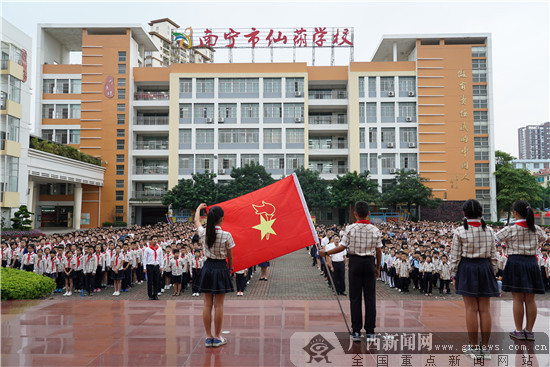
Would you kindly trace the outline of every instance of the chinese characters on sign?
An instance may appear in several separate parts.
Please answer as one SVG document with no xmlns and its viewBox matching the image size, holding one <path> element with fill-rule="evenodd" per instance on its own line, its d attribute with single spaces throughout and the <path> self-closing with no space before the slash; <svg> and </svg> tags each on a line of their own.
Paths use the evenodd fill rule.
<svg viewBox="0 0 550 367">
<path fill-rule="evenodd" d="M 200 47 L 223 48 L 297 48 L 324 47 L 353 47 L 354 43 L 353 36 L 353 28 L 349 27 L 338 28 L 326 27 L 315 27 L 307 28 L 301 27 L 276 29 L 252 27 L 248 29 L 239 28 L 217 29 L 211 28 L 201 29 L 197 29 L 191 32 L 192 44 Z"/>
<path fill-rule="evenodd" d="M 468 77 L 464 69 L 460 68 L 457 73 L 458 85 L 461 92 L 459 98 L 460 107 L 459 116 L 460 122 L 458 130 L 460 142 L 463 145 L 459 152 L 463 155 L 464 159 L 460 167 L 461 173 L 453 178 L 451 178 L 451 188 L 457 190 L 459 189 L 459 183 L 463 181 L 470 181 L 470 178 L 468 177 L 469 165 L 467 158 L 468 148 L 467 144 L 470 140 L 468 133 L 470 132 L 468 128 L 467 123 L 465 120 L 468 116 L 468 113 L 465 106 L 466 106 L 467 98 L 464 93 L 467 87 L 467 82 L 463 79 L 467 79 Z"/>
</svg>

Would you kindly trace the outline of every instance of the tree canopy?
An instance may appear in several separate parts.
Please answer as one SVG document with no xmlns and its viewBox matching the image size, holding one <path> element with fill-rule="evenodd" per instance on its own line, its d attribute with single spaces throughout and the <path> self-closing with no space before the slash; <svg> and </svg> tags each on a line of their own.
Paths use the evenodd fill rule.
<svg viewBox="0 0 550 367">
<path fill-rule="evenodd" d="M 416 204 L 418 206 L 433 207 L 437 207 L 441 201 L 440 199 L 434 199 L 431 187 L 425 186 L 423 182 L 428 181 L 424 178 L 420 177 L 418 173 L 414 170 L 400 169 L 395 174 L 395 184 L 385 188 L 384 192 L 381 196 L 382 201 L 387 204 L 394 207 L 401 203 L 405 203 L 407 205 L 407 209 L 410 213 L 412 204 Z"/>
<path fill-rule="evenodd" d="M 377 182 L 369 178 L 370 174 L 368 171 L 361 173 L 353 172 L 348 172 L 344 175 L 338 176 L 332 184 L 330 192 L 332 197 L 332 206 L 337 207 L 347 207 L 354 204 L 358 201 L 362 201 L 371 202 L 376 201 L 379 195 L 378 186 Z"/>
<path fill-rule="evenodd" d="M 307 204 L 309 208 L 315 207 L 318 208 L 328 207 L 331 205 L 330 196 L 328 189 L 328 181 L 321 179 L 320 175 L 318 171 L 314 171 L 301 167 L 295 171 L 297 177 L 299 181 Z"/>
</svg>

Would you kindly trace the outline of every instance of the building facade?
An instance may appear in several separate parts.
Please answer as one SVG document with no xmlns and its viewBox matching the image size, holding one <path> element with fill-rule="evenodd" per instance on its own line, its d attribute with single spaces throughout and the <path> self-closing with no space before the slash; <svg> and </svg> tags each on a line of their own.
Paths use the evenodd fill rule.
<svg viewBox="0 0 550 367">
<path fill-rule="evenodd" d="M 530 125 L 518 129 L 518 136 L 519 158 L 521 160 L 536 160 L 541 159 L 550 160 L 550 122 L 546 122 L 539 125 Z"/>
<path fill-rule="evenodd" d="M 81 142 L 74 144 L 84 152 L 108 161 L 101 197 L 101 222 L 116 219 L 142 225 L 162 220 L 168 208 L 161 205 L 161 197 L 182 178 L 190 178 L 192 173 L 214 171 L 219 181 L 230 180 L 230 169 L 253 162 L 261 164 L 277 179 L 303 166 L 318 171 L 324 179 L 332 179 L 349 171 L 368 171 L 382 190 L 393 182 L 395 172 L 400 169 L 414 169 L 427 179 L 436 196 L 447 201 L 458 201 L 475 198 L 481 201 L 487 216 L 496 219 L 490 36 L 486 34 L 411 36 L 384 36 L 371 62 L 352 62 L 346 66 L 308 66 L 304 63 L 173 63 L 167 67 L 148 67 L 139 62 L 146 52 L 157 52 L 155 44 L 142 28 L 127 26 L 83 26 L 73 31 L 80 36 L 80 46 L 70 45 L 74 40 L 63 26 L 39 26 L 39 50 L 46 41 L 58 45 L 53 49 L 82 50 L 82 65 L 51 65 L 51 57 L 39 54 L 37 91 L 61 79 L 81 79 L 81 91 L 73 96 L 42 94 L 38 107 L 42 136 L 56 133 L 56 129 L 79 130 Z M 319 220 L 338 221 L 338 212 L 316 213 Z M 68 114 L 57 115 L 58 104 L 68 105 Z M 71 114 L 73 104 L 81 103 L 80 117 Z M 111 96 L 105 89 L 113 85 Z"/>
</svg>

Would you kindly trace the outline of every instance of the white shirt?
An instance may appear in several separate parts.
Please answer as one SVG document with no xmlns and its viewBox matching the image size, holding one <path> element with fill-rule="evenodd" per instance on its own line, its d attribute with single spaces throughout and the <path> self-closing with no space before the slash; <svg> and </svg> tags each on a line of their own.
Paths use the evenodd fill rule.
<svg viewBox="0 0 550 367">
<path fill-rule="evenodd" d="M 147 265 L 159 265 L 161 269 L 162 268 L 164 267 L 164 259 L 163 252 L 161 246 L 157 245 L 156 250 L 156 261 L 155 258 L 155 251 L 151 246 L 147 246 L 144 252 L 143 263 L 144 269 L 146 269 Z"/>
<path fill-rule="evenodd" d="M 344 251 L 334 254 L 330 255 L 333 262 L 340 262 L 344 261 L 344 256 L 346 255 L 347 251 L 348 250 L 344 250 Z M 332 241 L 325 246 L 325 251 L 328 251 L 336 247 Z"/>
</svg>

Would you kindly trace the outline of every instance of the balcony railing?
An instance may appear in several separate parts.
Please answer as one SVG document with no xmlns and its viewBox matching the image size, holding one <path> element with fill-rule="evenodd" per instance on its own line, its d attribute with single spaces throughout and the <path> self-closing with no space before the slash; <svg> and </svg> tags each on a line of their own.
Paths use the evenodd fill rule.
<svg viewBox="0 0 550 367">
<path fill-rule="evenodd" d="M 314 164 L 310 164 L 309 167 L 310 170 L 319 172 L 321 174 L 345 174 L 348 170 L 347 166 L 336 166 L 326 165 L 321 168 Z"/>
<path fill-rule="evenodd" d="M 309 123 L 312 124 L 318 125 L 327 124 L 346 124 L 347 122 L 347 115 L 332 115 L 330 116 L 309 116 Z"/>
<path fill-rule="evenodd" d="M 2 70 L 6 70 L 8 69 L 9 61 L 8 59 L 4 59 L 0 60 L 0 69 Z"/>
<path fill-rule="evenodd" d="M 347 149 L 348 147 L 348 142 L 346 141 L 333 141 L 330 140 L 326 141 L 310 141 L 309 144 L 309 149 L 313 149 L 313 150 L 317 149 L 321 150 L 326 149 Z"/>
<path fill-rule="evenodd" d="M 169 120 L 168 116 L 138 116 L 137 118 L 136 125 L 168 125 L 169 121 Z"/>
<path fill-rule="evenodd" d="M 134 191 L 131 197 L 135 199 L 156 199 L 160 200 L 167 192 L 167 190 L 159 189 L 157 190 L 156 190 Z"/>
<path fill-rule="evenodd" d="M 1 100 L 0 98 L 0 109 L 2 110 L 6 110 L 7 106 L 7 99 L 2 98 Z"/>
<path fill-rule="evenodd" d="M 145 175 L 152 174 L 168 174 L 168 167 L 166 166 L 136 166 L 134 169 L 134 173 L 137 174 L 147 174 Z"/>
<path fill-rule="evenodd" d="M 147 150 L 167 150 L 168 148 L 168 142 L 167 140 L 163 140 L 157 141 L 151 140 L 149 141 L 136 141 L 135 144 L 134 149 Z"/>
<path fill-rule="evenodd" d="M 169 92 L 165 91 L 160 91 L 158 92 L 135 92 L 134 95 L 134 100 L 169 100 Z"/>
<path fill-rule="evenodd" d="M 347 97 L 347 91 L 345 90 L 334 90 L 330 91 L 309 91 L 308 95 L 310 99 L 346 99 Z"/>
</svg>

